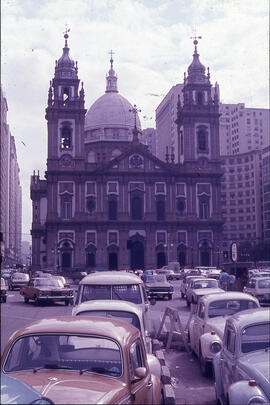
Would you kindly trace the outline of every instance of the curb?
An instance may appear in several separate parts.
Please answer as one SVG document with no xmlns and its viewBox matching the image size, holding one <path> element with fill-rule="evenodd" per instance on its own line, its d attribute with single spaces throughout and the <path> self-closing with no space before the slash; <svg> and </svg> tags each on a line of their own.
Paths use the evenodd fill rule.
<svg viewBox="0 0 270 405">
<path fill-rule="evenodd" d="M 161 382 L 163 386 L 163 404 L 166 405 L 175 405 L 176 403 L 175 397 L 175 393 L 171 383 L 171 376 L 170 371 L 167 365 L 166 364 L 163 350 L 161 350 L 161 345 L 163 344 L 156 339 L 154 339 L 153 342 L 153 354 L 156 356 L 160 363 L 161 367 Z M 158 350 L 154 350 L 157 346 Z"/>
</svg>

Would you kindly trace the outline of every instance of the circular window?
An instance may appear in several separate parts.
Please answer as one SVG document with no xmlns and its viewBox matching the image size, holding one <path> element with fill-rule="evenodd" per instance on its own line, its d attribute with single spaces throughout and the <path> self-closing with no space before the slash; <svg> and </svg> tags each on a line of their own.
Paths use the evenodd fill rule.
<svg viewBox="0 0 270 405">
<path fill-rule="evenodd" d="M 178 200 L 177 203 L 177 209 L 179 212 L 183 212 L 185 208 L 185 204 L 184 200 Z"/>
<path fill-rule="evenodd" d="M 95 209 L 95 201 L 93 199 L 89 199 L 87 202 L 87 209 L 91 214 Z"/>
</svg>

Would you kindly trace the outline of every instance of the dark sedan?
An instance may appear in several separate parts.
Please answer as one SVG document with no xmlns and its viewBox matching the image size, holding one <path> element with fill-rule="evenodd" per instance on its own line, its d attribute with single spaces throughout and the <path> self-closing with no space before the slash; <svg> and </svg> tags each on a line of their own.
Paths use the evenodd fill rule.
<svg viewBox="0 0 270 405">
<path fill-rule="evenodd" d="M 149 299 L 154 298 L 163 298 L 167 297 L 170 301 L 172 298 L 173 293 L 174 289 L 173 288 L 167 280 L 165 275 L 161 274 L 157 274 L 155 275 L 146 275 L 144 281 L 146 289 L 147 295 Z"/>
</svg>

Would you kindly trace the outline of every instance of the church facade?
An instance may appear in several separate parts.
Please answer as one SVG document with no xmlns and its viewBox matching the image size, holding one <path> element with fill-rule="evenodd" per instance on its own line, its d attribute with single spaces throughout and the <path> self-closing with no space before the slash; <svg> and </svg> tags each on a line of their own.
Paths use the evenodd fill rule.
<svg viewBox="0 0 270 405">
<path fill-rule="evenodd" d="M 167 151 L 165 163 L 150 153 L 146 145 L 140 142 L 141 127 L 137 109 L 119 94 L 112 56 L 110 69 L 106 78 L 106 92 L 86 111 L 84 103 L 84 89 L 78 77 L 78 66 L 69 55 L 68 36 L 66 32 L 62 57 L 56 62 L 54 77 L 50 83 L 46 113 L 48 129 L 48 153 L 45 180 L 35 173 L 31 177 L 31 196 L 33 209 L 32 236 L 32 266 L 34 270 L 45 268 L 61 271 L 76 268 L 85 270 L 93 268 L 114 269 L 147 269 L 161 267 L 171 261 L 177 261 L 183 266 L 218 265 L 221 245 L 222 225 L 220 197 L 220 179 L 222 175 L 219 156 L 219 126 L 218 95 L 212 98 L 209 69 L 205 75 L 205 68 L 199 60 L 196 39 L 192 63 L 189 67 L 183 90 L 184 98 L 183 106 L 178 100 L 177 109 L 177 125 L 180 150 L 180 161 L 176 163 L 173 151 Z"/>
</svg>

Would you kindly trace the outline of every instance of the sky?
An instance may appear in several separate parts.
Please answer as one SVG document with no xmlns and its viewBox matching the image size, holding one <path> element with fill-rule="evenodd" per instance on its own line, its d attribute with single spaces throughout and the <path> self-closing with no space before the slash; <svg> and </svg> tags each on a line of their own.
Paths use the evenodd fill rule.
<svg viewBox="0 0 270 405">
<path fill-rule="evenodd" d="M 47 124 L 45 117 L 49 83 L 54 74 L 55 60 L 61 57 L 64 44 L 63 33 L 67 26 L 70 30 L 68 42 L 71 57 L 78 61 L 79 77 L 84 83 L 86 110 L 105 92 L 105 77 L 109 69 L 110 49 L 114 52 L 114 68 L 118 77 L 118 92 L 141 109 L 140 117 L 142 128 L 155 127 L 155 110 L 172 86 L 183 81 L 183 76 L 192 60 L 194 46 L 191 37 L 197 33 L 201 38 L 198 47 L 201 63 L 210 68 L 211 82 L 219 84 L 221 103 L 245 103 L 246 107 L 269 108 L 269 0 L 179 0 L 1 0 L 1 84 L 8 103 L 8 123 L 12 134 L 15 138 L 22 190 L 22 233 L 22 240 L 31 240 L 30 235 L 32 212 L 32 203 L 30 199 L 30 177 L 34 170 L 40 170 L 40 177 L 44 178 L 47 155 Z"/>
</svg>

